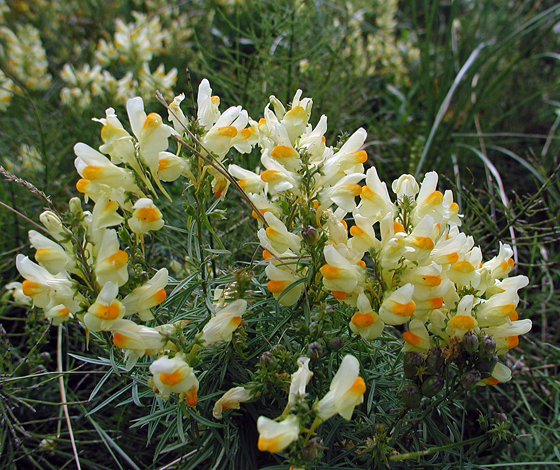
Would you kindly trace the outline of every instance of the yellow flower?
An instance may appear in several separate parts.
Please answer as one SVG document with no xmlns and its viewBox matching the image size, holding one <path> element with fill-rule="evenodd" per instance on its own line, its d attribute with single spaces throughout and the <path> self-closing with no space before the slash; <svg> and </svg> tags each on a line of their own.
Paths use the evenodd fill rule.
<svg viewBox="0 0 560 470">
<path fill-rule="evenodd" d="M 208 346 L 220 341 L 231 341 L 233 332 L 235 331 L 241 322 L 241 318 L 247 307 L 247 302 L 242 299 L 238 299 L 217 312 L 204 327 L 202 337 L 206 346 Z"/>
<path fill-rule="evenodd" d="M 329 391 L 314 407 L 315 413 L 324 421 L 338 413 L 348 421 L 351 417 L 355 406 L 363 402 L 363 396 L 366 390 L 366 386 L 363 379 L 359 375 L 359 362 L 353 355 L 346 355 L 343 359 L 339 369 L 331 383 Z"/>
<path fill-rule="evenodd" d="M 259 451 L 267 451 L 272 453 L 276 453 L 280 452 L 289 446 L 294 441 L 298 439 L 299 433 L 299 422 L 296 416 L 291 415 L 281 422 L 276 422 L 261 415 L 257 421 L 257 426 L 259 434 L 258 447 Z"/>
<path fill-rule="evenodd" d="M 132 217 L 127 221 L 132 231 L 137 234 L 143 234 L 149 231 L 156 231 L 161 229 L 164 224 L 161 211 L 157 208 L 151 199 L 147 198 L 141 198 L 136 201 L 133 207 Z"/>
<path fill-rule="evenodd" d="M 215 404 L 213 408 L 213 414 L 214 418 L 218 419 L 222 419 L 223 412 L 229 409 L 240 409 L 240 403 L 250 400 L 253 396 L 251 392 L 243 387 L 234 387 L 226 392 Z"/>
<path fill-rule="evenodd" d="M 185 361 L 181 352 L 171 359 L 167 356 L 162 356 L 151 364 L 149 369 L 153 376 L 154 383 L 163 399 L 168 399 L 171 393 L 176 393 L 180 394 L 180 398 L 185 397 L 188 405 L 193 406 L 197 404 L 197 393 L 199 385 L 193 370 Z"/>
</svg>

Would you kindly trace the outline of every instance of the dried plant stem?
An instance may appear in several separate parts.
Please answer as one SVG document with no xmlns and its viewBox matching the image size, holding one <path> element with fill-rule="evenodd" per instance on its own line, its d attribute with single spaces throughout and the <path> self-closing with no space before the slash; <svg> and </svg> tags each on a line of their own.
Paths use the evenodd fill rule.
<svg viewBox="0 0 560 470">
<path fill-rule="evenodd" d="M 26 216 L 12 207 L 0 201 L 0 206 L 4 207 L 9 210 L 13 212 L 37 228 L 48 234 L 49 233 L 46 229 L 30 219 Z"/>
<path fill-rule="evenodd" d="M 54 208 L 51 199 L 42 191 L 37 188 L 31 183 L 13 174 L 8 171 L 0 164 L 0 173 L 4 176 L 7 181 L 14 182 L 27 188 L 30 192 L 39 196 L 44 199 L 50 208 Z"/>
<path fill-rule="evenodd" d="M 58 325 L 57 340 L 57 370 L 60 375 L 58 379 L 61 399 L 61 403 L 68 429 L 73 452 L 76 463 L 77 469 L 81 470 L 81 468 L 73 432 L 70 418 L 68 410 L 64 380 L 62 364 L 62 325 Z"/>
</svg>

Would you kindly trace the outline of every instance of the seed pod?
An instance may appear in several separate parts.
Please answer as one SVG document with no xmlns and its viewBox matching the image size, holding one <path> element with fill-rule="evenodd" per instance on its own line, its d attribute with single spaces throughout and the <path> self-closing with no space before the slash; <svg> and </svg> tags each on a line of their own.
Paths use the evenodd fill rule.
<svg viewBox="0 0 560 470">
<path fill-rule="evenodd" d="M 320 356 L 322 351 L 322 347 L 320 343 L 316 342 L 314 342 L 309 345 L 308 350 L 308 357 L 309 357 L 313 360 L 317 360 Z"/>
<path fill-rule="evenodd" d="M 440 372 L 444 362 L 441 349 L 438 347 L 434 347 L 427 351 L 426 362 L 426 373 L 430 375 L 434 375 Z"/>
<path fill-rule="evenodd" d="M 478 371 L 479 371 L 483 374 L 491 374 L 495 366 L 498 361 L 498 357 L 497 355 L 493 355 L 488 359 L 477 362 L 476 366 L 475 366 Z"/>
<path fill-rule="evenodd" d="M 426 397 L 431 398 L 438 394 L 442 389 L 445 382 L 442 376 L 430 376 L 424 380 L 421 386 L 421 390 L 422 394 Z"/>
<path fill-rule="evenodd" d="M 303 448 L 303 459 L 308 462 L 316 460 L 320 456 L 323 449 L 325 449 L 322 439 L 318 437 L 315 437 L 305 444 Z"/>
<path fill-rule="evenodd" d="M 418 368 L 422 365 L 423 361 L 423 357 L 419 352 L 415 351 L 408 351 L 404 356 L 403 366 L 404 374 L 408 379 L 412 379 L 417 376 Z"/>
<path fill-rule="evenodd" d="M 474 354 L 478 350 L 479 344 L 479 340 L 477 334 L 469 330 L 464 336 L 462 343 L 461 343 L 465 351 L 470 354 Z"/>
<path fill-rule="evenodd" d="M 412 382 L 408 382 L 405 386 L 402 392 L 402 398 L 405 404 L 410 408 L 417 408 L 420 404 L 422 397 L 420 391 L 416 385 Z"/>
<path fill-rule="evenodd" d="M 481 379 L 481 373 L 477 370 L 471 370 L 466 372 L 461 376 L 460 381 L 461 385 L 467 390 L 472 390 Z"/>
<path fill-rule="evenodd" d="M 485 359 L 490 357 L 494 354 L 496 347 L 496 340 L 489 335 L 486 335 L 482 340 L 480 344 L 479 352 L 480 358 Z"/>
<path fill-rule="evenodd" d="M 339 350 L 344 346 L 344 342 L 342 338 L 336 337 L 329 341 L 329 348 L 334 351 L 338 351 Z"/>
<path fill-rule="evenodd" d="M 495 417 L 495 419 L 496 423 L 500 424 L 508 422 L 507 421 L 507 416 L 503 413 L 497 413 Z"/>
</svg>

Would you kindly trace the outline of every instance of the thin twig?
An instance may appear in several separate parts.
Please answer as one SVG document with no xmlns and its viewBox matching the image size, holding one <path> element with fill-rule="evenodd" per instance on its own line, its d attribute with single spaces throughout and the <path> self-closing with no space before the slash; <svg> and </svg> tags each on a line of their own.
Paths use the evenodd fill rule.
<svg viewBox="0 0 560 470">
<path fill-rule="evenodd" d="M 42 191 L 37 188 L 31 183 L 13 174 L 8 171 L 0 164 L 0 173 L 4 176 L 7 181 L 14 182 L 27 188 L 31 192 L 39 196 L 44 199 L 50 208 L 54 207 L 53 206 L 52 202 L 48 196 Z"/>
<path fill-rule="evenodd" d="M 68 429 L 73 452 L 77 467 L 78 470 L 81 470 L 81 468 L 73 432 L 67 405 L 66 394 L 64 382 L 64 377 L 61 375 L 59 378 L 59 382 L 61 401 L 62 408 L 64 413 Z M 58 325 L 57 344 L 57 370 L 62 375 L 62 324 Z"/>
</svg>

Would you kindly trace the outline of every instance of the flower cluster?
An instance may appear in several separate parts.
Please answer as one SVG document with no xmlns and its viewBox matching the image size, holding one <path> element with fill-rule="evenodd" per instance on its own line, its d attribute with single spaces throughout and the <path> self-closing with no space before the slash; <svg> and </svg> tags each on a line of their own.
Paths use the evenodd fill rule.
<svg viewBox="0 0 560 470">
<path fill-rule="evenodd" d="M 36 263 L 19 254 L 16 267 L 25 279 L 21 286 L 12 285 L 14 295 L 30 297 L 56 325 L 75 317 L 94 335 L 103 331 L 112 333 L 112 344 L 124 351 L 125 368 L 129 370 L 145 355 L 158 355 L 149 367 L 151 387 L 165 400 L 175 393 L 193 407 L 206 384 L 195 375 L 200 349 L 208 355 L 222 343 L 232 343 L 232 354 L 243 340 L 244 318 L 258 294 L 244 295 L 256 281 L 239 275 L 232 287 L 214 289 L 214 305 L 207 299 L 205 319 L 191 315 L 174 322 L 162 315 L 154 321 L 154 310 L 166 300 L 169 275 L 166 267 L 147 273 L 146 244 L 165 224 L 158 194 L 171 198 L 162 183 L 186 177 L 185 191 L 196 201 L 212 197 L 212 209 L 233 185 L 246 200 L 258 225 L 256 236 L 261 244 L 266 285 L 257 285 L 262 293 L 265 288 L 293 318 L 306 316 L 306 332 L 316 327 L 330 335 L 331 350 L 339 351 L 346 339 L 366 347 L 390 327 L 403 325 L 404 331 L 386 337 L 402 342 L 405 355 L 404 374 L 410 381 L 403 389 L 403 399 L 410 409 L 419 405 L 422 395 L 431 398 L 443 388 L 442 370 L 453 370 L 464 389 L 509 380 L 511 371 L 497 360 L 531 329 L 531 321 L 517 319 L 518 290 L 528 284 L 526 276 L 507 277 L 514 265 L 512 247 L 501 243 L 498 255 L 485 262 L 475 240 L 461 231 L 461 216 L 451 191 L 439 192 L 436 172 L 427 173 L 420 185 L 412 175 L 403 175 L 391 184 L 393 197 L 373 166 L 366 170 L 367 154 L 362 148 L 368 134 L 361 128 L 332 147 L 326 143 L 327 117 L 322 116 L 315 128 L 309 123 L 313 102 L 298 90 L 288 107 L 272 95 L 261 119 L 254 122 L 240 105 L 222 111 L 208 81 L 203 79 L 198 90 L 196 118 L 187 119 L 181 107 L 185 95 L 176 96 L 168 106 L 169 126 L 158 113 L 145 113 L 142 97 L 131 98 L 126 104 L 130 133 L 111 107 L 100 120 L 102 145 L 97 150 L 84 143 L 75 144 L 75 166 L 80 178 L 75 187 L 93 207 L 83 211 L 80 199 L 72 198 L 65 219 L 48 210 L 39 217 L 51 239 L 34 230 L 28 232 Z M 314 374 L 309 367 L 310 359 L 318 360 L 320 343 L 312 343 L 312 333 L 302 333 L 301 343 L 309 345 L 307 356 L 298 357 L 298 370 L 290 376 L 286 409 L 275 421 L 262 415 L 257 421 L 259 450 L 276 453 L 286 450 L 294 441 L 306 446 L 320 424 L 338 414 L 348 421 L 367 390 L 357 358 L 345 353 L 324 397 L 309 405 L 306 389 Z M 280 365 L 270 352 L 262 354 L 259 368 L 250 380 L 227 390 L 212 408 L 215 419 L 266 392 L 269 382 L 288 388 L 289 359 Z M 258 146 L 261 166 L 253 171 L 236 164 L 225 165 L 227 152 L 247 153 Z M 212 230 L 206 209 L 191 211 L 201 228 Z M 211 294 L 205 266 L 198 269 L 206 300 Z M 327 328 L 332 322 L 333 304 L 343 321 L 334 328 Z"/>
</svg>

